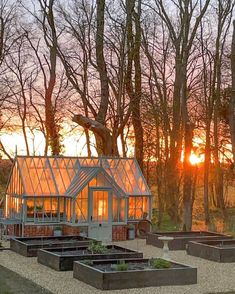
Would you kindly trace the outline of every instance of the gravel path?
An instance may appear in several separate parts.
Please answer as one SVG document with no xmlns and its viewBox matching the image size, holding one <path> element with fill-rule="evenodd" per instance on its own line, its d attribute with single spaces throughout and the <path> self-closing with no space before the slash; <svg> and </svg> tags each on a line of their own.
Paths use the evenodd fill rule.
<svg viewBox="0 0 235 294">
<path fill-rule="evenodd" d="M 192 294 L 207 293 L 231 292 L 235 291 L 235 263 L 226 264 L 222 264 L 190 256 L 187 255 L 185 251 L 171 251 L 170 256 L 172 260 L 194 266 L 198 268 L 198 284 L 194 285 L 180 286 L 168 286 L 155 288 L 153 287 L 147 288 L 110 291 L 110 293 L 131 294 L 153 294 L 157 292 L 159 294 L 179 294 L 188 293 Z M 37 263 L 37 258 L 27 258 L 10 251 L 0 251 L 0 264 L 10 269 L 31 280 L 42 287 L 54 293 L 63 294 L 92 294 L 105 293 L 73 278 L 72 271 L 68 272 L 57 272 Z M 161 249 L 145 244 L 145 240 L 136 240 L 132 241 L 118 242 L 117 244 L 131 249 L 135 249 L 144 252 L 144 257 L 161 257 L 162 253 Z"/>
<path fill-rule="evenodd" d="M 12 271 L 4 267 L 0 266 L 0 294 L 16 294 L 14 293 L 21 294 L 52 294 L 52 293 L 44 289 L 43 289 L 39 286 L 31 281 Z"/>
</svg>

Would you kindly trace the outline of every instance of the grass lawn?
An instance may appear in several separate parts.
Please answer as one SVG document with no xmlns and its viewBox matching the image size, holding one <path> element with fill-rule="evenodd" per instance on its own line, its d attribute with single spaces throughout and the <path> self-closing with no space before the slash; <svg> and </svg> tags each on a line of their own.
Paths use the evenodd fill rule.
<svg viewBox="0 0 235 294">
<path fill-rule="evenodd" d="M 42 288 L 31 281 L 22 277 L 16 273 L 7 269 L 4 267 L 0 266 L 0 294 L 50 294 L 52 293 Z"/>
</svg>

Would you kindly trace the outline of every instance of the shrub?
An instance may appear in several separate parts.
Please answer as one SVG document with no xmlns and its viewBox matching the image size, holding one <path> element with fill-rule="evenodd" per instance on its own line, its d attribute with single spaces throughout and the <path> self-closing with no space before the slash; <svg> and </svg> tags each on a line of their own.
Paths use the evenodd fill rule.
<svg viewBox="0 0 235 294">
<path fill-rule="evenodd" d="M 166 268 L 170 268 L 171 266 L 171 262 L 160 258 L 156 258 L 158 259 L 152 259 L 150 260 L 150 264 L 153 268 L 157 269 Z"/>
<path fill-rule="evenodd" d="M 119 271 L 127 271 L 128 269 L 128 264 L 124 262 L 120 262 L 122 263 L 118 263 L 116 266 L 116 270 Z"/>
<path fill-rule="evenodd" d="M 92 252 L 92 253 L 101 254 L 105 254 L 103 253 L 107 252 L 107 250 L 106 246 L 105 246 L 100 243 L 96 241 L 92 241 L 88 247 L 88 250 Z"/>
</svg>

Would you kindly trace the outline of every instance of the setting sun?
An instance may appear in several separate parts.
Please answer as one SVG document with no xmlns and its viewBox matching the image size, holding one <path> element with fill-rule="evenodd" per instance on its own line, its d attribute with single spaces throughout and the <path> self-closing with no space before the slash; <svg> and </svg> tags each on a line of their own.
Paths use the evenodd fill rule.
<svg viewBox="0 0 235 294">
<path fill-rule="evenodd" d="M 201 155 L 199 156 L 194 153 L 191 154 L 189 159 L 191 164 L 194 165 L 198 164 L 204 161 L 204 156 Z"/>
</svg>

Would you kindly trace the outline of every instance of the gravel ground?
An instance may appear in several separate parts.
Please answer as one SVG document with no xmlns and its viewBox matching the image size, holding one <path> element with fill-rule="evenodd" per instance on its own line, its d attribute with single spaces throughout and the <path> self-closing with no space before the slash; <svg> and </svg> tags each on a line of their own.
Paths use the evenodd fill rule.
<svg viewBox="0 0 235 294">
<path fill-rule="evenodd" d="M 31 281 L 12 271 L 4 267 L 0 266 L 0 294 L 13 294 L 17 293 L 18 294 L 52 294 L 52 293 L 44 289 L 43 289 L 39 286 Z"/>
<path fill-rule="evenodd" d="M 188 293 L 192 294 L 207 293 L 222 293 L 235 291 L 235 263 L 226 264 L 222 264 L 190 256 L 187 255 L 185 251 L 171 251 L 170 256 L 173 261 L 184 263 L 198 268 L 198 284 L 194 285 L 180 286 L 167 286 L 155 288 L 153 287 L 139 289 L 117 290 L 111 293 L 130 294 L 152 294 L 156 293 L 163 294 L 179 294 Z M 92 294 L 105 293 L 73 278 L 72 271 L 68 272 L 58 272 L 37 263 L 37 258 L 27 258 L 10 251 L 0 251 L 0 264 L 10 269 L 31 280 L 37 284 L 53 293 L 64 294 Z M 115 243 L 118 245 L 144 252 L 144 257 L 161 257 L 162 253 L 161 249 L 145 244 L 145 240 L 134 240 Z"/>
</svg>

